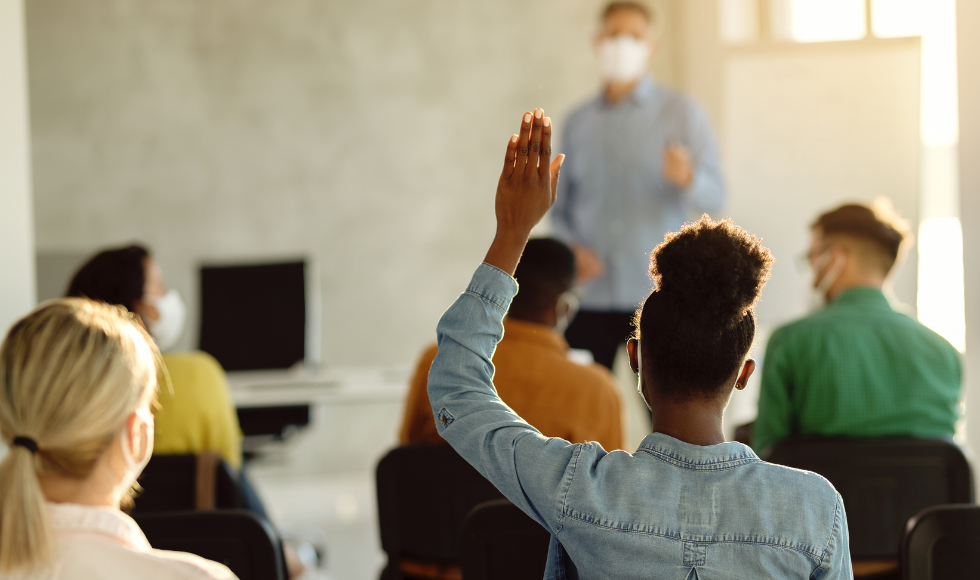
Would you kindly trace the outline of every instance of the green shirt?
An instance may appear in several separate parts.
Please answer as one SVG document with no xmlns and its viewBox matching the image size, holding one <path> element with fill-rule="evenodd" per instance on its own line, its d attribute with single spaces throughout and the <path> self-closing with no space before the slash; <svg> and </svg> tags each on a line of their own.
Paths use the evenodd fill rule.
<svg viewBox="0 0 980 580">
<path fill-rule="evenodd" d="M 953 435 L 961 383 L 961 364 L 959 354 L 945 339 L 913 319 L 892 309 L 882 291 L 872 288 L 851 288 L 841 293 L 821 311 L 777 329 L 769 340 L 763 365 L 758 417 L 753 428 L 753 448 L 760 453 L 773 443 L 789 437 L 808 436 L 881 437 L 886 436 L 947 437 Z"/>
</svg>

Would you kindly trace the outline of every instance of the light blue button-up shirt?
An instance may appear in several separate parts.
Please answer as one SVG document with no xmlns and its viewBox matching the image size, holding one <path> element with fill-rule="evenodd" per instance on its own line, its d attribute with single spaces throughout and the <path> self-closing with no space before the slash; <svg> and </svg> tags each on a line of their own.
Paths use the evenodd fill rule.
<svg viewBox="0 0 980 580">
<path fill-rule="evenodd" d="M 575 110 L 565 121 L 561 152 L 566 154 L 559 182 L 558 198 L 551 213 L 553 234 L 560 239 L 590 247 L 606 264 L 606 273 L 589 285 L 581 305 L 583 309 L 595 311 L 632 311 L 643 301 L 652 287 L 648 273 L 650 252 L 663 240 L 665 233 L 676 230 L 692 217 L 719 209 L 724 202 L 725 191 L 719 165 L 717 147 L 705 113 L 694 101 L 646 77 L 638 83 L 632 94 L 611 106 L 602 94 Z M 693 182 L 685 189 L 678 188 L 663 177 L 663 156 L 667 144 L 683 145 L 690 151 L 694 167 Z"/>
<path fill-rule="evenodd" d="M 503 318 L 517 289 L 516 281 L 501 270 L 482 263 L 465 291 L 438 323 L 438 352 L 429 373 L 428 392 L 440 434 L 470 463 L 516 505 L 552 533 L 545 579 L 585 578 L 658 579 L 671 580 L 848 579 L 852 577 L 845 512 L 839 493 L 819 475 L 762 462 L 748 446 L 733 442 L 710 446 L 695 446 L 655 432 L 645 438 L 635 453 L 605 451 L 598 443 L 572 444 L 559 438 L 547 438 L 515 414 L 495 393 L 491 357 L 503 334 Z"/>
</svg>

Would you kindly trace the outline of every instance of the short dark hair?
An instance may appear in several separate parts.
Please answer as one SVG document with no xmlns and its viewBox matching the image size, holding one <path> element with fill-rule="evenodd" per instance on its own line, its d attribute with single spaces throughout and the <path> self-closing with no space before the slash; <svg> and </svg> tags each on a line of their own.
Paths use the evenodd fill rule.
<svg viewBox="0 0 980 580">
<path fill-rule="evenodd" d="M 903 243 L 909 236 L 906 225 L 888 208 L 881 203 L 876 207 L 855 203 L 849 203 L 820 215 L 810 228 L 819 228 L 824 235 L 845 235 L 871 242 L 883 252 L 882 266 L 887 274 L 898 259 Z"/>
<path fill-rule="evenodd" d="M 575 274 L 575 258 L 569 247 L 560 241 L 550 238 L 536 238 L 528 241 L 515 273 L 515 277 L 519 285 L 519 292 L 514 298 L 509 311 L 510 316 L 520 319 L 534 320 L 543 312 L 552 307 L 559 296 L 573 287 Z"/>
<path fill-rule="evenodd" d="M 686 224 L 679 231 L 667 234 L 664 241 L 652 251 L 650 271 L 656 286 L 636 315 L 637 338 L 641 338 L 641 347 L 644 371 L 662 394 L 675 401 L 712 396 L 740 367 L 753 342 L 755 330 L 754 306 L 769 275 L 774 258 L 761 240 L 728 220 L 713 221 L 705 214 L 696 222 Z"/>
<path fill-rule="evenodd" d="M 143 297 L 145 282 L 145 261 L 151 255 L 147 249 L 138 244 L 125 247 L 101 251 L 85 263 L 74 275 L 66 293 L 66 297 L 85 297 L 110 304 L 122 306 L 133 313 L 136 301 Z"/>
<path fill-rule="evenodd" d="M 613 1 L 608 3 L 601 13 L 600 21 L 603 21 L 615 12 L 623 10 L 631 10 L 641 13 L 646 19 L 648 23 L 652 23 L 654 19 L 652 10 L 642 2 L 636 1 L 622 0 L 624 1 Z"/>
</svg>

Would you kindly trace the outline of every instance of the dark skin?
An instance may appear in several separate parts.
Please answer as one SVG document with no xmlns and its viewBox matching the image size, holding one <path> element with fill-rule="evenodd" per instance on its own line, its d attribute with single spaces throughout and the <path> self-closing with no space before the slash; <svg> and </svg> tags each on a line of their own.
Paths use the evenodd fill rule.
<svg viewBox="0 0 980 580">
<path fill-rule="evenodd" d="M 496 233 L 484 261 L 513 276 L 532 229 L 544 216 L 556 200 L 558 177 L 564 154 L 551 159 L 551 121 L 540 108 L 523 115 L 519 134 L 513 135 L 507 146 L 504 165 L 498 185 L 495 206 L 497 225 Z M 756 365 L 754 360 L 748 359 L 716 391 L 716 395 L 685 401 L 677 401 L 660 396 L 658 387 L 645 373 L 640 378 L 641 390 L 645 395 L 652 414 L 654 430 L 694 445 L 715 445 L 726 441 L 723 430 L 723 415 L 733 391 L 744 389 Z M 631 368 L 638 373 L 637 340 L 631 339 L 628 345 Z"/>
<path fill-rule="evenodd" d="M 640 389 L 651 411 L 653 428 L 653 433 L 662 433 L 691 444 L 704 446 L 725 443 L 723 416 L 734 390 L 744 390 L 756 366 L 755 361 L 750 358 L 714 391 L 714 395 L 682 401 L 675 400 L 661 395 L 661 390 L 646 372 L 640 376 Z M 634 338 L 627 341 L 627 347 L 631 369 L 639 374 L 638 346 L 640 342 Z"/>
</svg>

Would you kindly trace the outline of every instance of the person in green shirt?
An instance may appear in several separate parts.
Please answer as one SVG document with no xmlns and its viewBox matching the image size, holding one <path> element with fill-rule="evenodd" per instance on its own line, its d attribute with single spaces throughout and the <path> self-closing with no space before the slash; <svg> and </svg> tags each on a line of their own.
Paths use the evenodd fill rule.
<svg viewBox="0 0 980 580">
<path fill-rule="evenodd" d="M 863 438 L 897 436 L 932 438 L 951 437 L 954 433 L 961 387 L 961 363 L 959 353 L 947 340 L 905 314 L 895 310 L 881 290 L 908 235 L 902 221 L 879 208 L 850 203 L 820 216 L 811 228 L 811 243 L 806 256 L 813 274 L 813 291 L 827 303 L 810 315 L 777 329 L 769 340 L 763 364 L 758 416 L 752 431 L 752 446 L 759 454 L 778 441 L 793 437 L 828 436 Z"/>
</svg>

